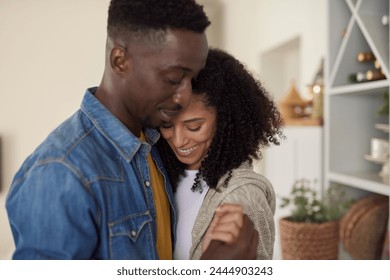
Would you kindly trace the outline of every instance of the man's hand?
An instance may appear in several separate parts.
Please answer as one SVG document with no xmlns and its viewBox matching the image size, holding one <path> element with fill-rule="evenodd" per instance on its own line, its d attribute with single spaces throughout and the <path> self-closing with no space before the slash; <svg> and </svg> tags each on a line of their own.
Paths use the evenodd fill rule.
<svg viewBox="0 0 390 280">
<path fill-rule="evenodd" d="M 202 253 L 206 250 L 209 245 L 211 240 L 218 240 L 229 244 L 234 242 L 238 237 L 243 224 L 243 210 L 242 206 L 234 204 L 224 204 L 217 208 L 212 221 L 209 226 L 207 231 L 202 241 Z"/>
<path fill-rule="evenodd" d="M 223 242 L 219 240 L 212 240 L 209 244 L 207 248 L 202 255 L 201 259 L 205 260 L 208 259 L 237 259 L 241 260 L 256 259 L 256 254 L 258 242 L 258 233 L 254 227 L 253 224 L 247 216 L 243 213 L 243 222 L 238 235 L 236 239 L 231 243 Z"/>
</svg>

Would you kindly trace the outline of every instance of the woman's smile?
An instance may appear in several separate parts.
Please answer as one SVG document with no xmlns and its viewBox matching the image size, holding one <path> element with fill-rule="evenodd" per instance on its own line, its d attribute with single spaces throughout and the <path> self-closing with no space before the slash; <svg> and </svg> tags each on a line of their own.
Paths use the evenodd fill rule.
<svg viewBox="0 0 390 280">
<path fill-rule="evenodd" d="M 177 150 L 179 154 L 188 155 L 192 153 L 198 146 L 198 145 L 192 147 L 191 148 L 185 149 L 183 149 L 177 148 Z"/>
</svg>

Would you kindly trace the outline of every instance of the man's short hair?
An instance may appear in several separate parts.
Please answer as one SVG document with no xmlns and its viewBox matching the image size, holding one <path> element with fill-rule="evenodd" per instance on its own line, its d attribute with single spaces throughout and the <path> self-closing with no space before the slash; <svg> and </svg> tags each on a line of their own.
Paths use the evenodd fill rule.
<svg viewBox="0 0 390 280">
<path fill-rule="evenodd" d="M 194 0 L 111 0 L 108 13 L 107 33 L 110 38 L 121 38 L 126 37 L 139 40 L 151 39 L 155 41 L 164 36 L 167 29 L 174 29 L 187 30 L 199 33 L 203 33 L 210 23 L 201 5 L 197 4 Z"/>
</svg>

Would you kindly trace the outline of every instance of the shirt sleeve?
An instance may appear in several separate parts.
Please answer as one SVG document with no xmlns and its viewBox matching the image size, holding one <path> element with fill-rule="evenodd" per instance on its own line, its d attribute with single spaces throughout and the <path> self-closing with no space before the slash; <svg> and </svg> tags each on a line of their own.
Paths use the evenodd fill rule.
<svg viewBox="0 0 390 280">
<path fill-rule="evenodd" d="M 14 181 L 7 198 L 6 207 L 16 247 L 12 259 L 88 259 L 92 258 L 98 239 L 96 220 L 97 207 L 87 185 L 76 174 L 70 167 L 61 162 L 52 162 L 38 165 L 29 170 L 23 177 Z"/>
<path fill-rule="evenodd" d="M 257 259 L 272 259 L 275 235 L 275 226 L 273 212 L 263 191 L 258 187 L 251 184 L 247 184 L 237 188 L 225 196 L 221 204 L 227 203 L 238 204 L 242 206 L 246 215 L 250 218 L 259 234 L 259 241 L 257 251 Z"/>
</svg>

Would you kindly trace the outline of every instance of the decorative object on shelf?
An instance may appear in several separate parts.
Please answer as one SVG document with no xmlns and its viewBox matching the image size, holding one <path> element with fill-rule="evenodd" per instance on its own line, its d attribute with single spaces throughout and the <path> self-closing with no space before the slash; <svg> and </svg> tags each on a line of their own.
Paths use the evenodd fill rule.
<svg viewBox="0 0 390 280">
<path fill-rule="evenodd" d="M 374 64 L 375 69 L 379 69 L 380 70 L 381 69 L 381 65 L 379 61 L 377 59 L 376 61 L 375 59 Z"/>
<path fill-rule="evenodd" d="M 339 229 L 339 219 L 346 211 L 352 203 L 352 200 L 348 199 L 340 186 L 333 185 L 327 189 L 322 199 L 318 197 L 317 192 L 313 189 L 310 181 L 306 179 L 299 179 L 295 181 L 289 196 L 290 197 L 282 197 L 282 208 L 292 206 L 290 216 L 279 219 L 279 227 L 281 242 L 282 255 L 283 259 L 307 260 L 334 259 L 338 259 Z"/>
<path fill-rule="evenodd" d="M 365 72 L 358 72 L 350 74 L 349 77 L 350 82 L 355 83 L 367 82 L 381 80 L 385 79 L 386 77 L 382 71 L 383 70 L 377 69 L 373 69 Z"/>
<path fill-rule="evenodd" d="M 376 60 L 375 55 L 371 52 L 359 52 L 357 55 L 357 61 L 362 62 L 374 62 Z"/>
<path fill-rule="evenodd" d="M 307 122 L 308 115 L 306 111 L 309 106 L 310 106 L 310 102 L 302 99 L 296 87 L 294 79 L 293 81 L 292 79 L 290 88 L 286 95 L 279 101 L 278 105 L 280 112 L 285 124 L 305 124 L 305 120 Z"/>
<path fill-rule="evenodd" d="M 364 155 L 364 158 L 367 160 L 377 164 L 381 164 L 382 166 L 381 171 L 377 174 L 383 178 L 383 182 L 387 183 L 388 182 L 389 170 L 389 160 L 388 156 L 386 159 L 381 159 L 375 158 L 370 155 Z"/>
<path fill-rule="evenodd" d="M 388 26 L 389 24 L 389 15 L 383 15 L 381 19 L 381 22 L 383 26 Z"/>
<path fill-rule="evenodd" d="M 370 63 L 370 65 L 372 64 L 373 69 L 365 71 L 366 72 L 358 72 L 350 74 L 349 77 L 350 82 L 355 83 L 365 82 L 372 81 L 381 80 L 386 78 L 379 62 L 371 51 L 363 51 L 358 53 L 356 58 L 359 63 L 363 63 L 365 64 Z"/>
<path fill-rule="evenodd" d="M 311 98 L 312 110 L 311 115 L 311 119 L 316 120 L 318 120 L 322 125 L 323 121 L 323 101 L 324 79 L 324 73 L 323 75 L 324 67 L 324 58 L 321 58 L 320 64 L 318 69 L 311 84 L 309 86 L 309 91 Z"/>
<path fill-rule="evenodd" d="M 381 171 L 377 174 L 382 177 L 384 182 L 388 184 L 390 168 L 389 163 L 389 140 L 387 139 L 371 138 L 370 145 L 370 155 L 364 155 L 365 159 L 374 163 L 382 165 Z M 389 125 L 381 124 L 376 124 L 375 127 L 385 132 L 389 132 Z"/>
<path fill-rule="evenodd" d="M 384 182 L 386 183 L 388 182 L 389 170 L 389 157 L 388 153 L 386 158 L 376 158 L 370 155 L 364 155 L 364 158 L 367 160 L 377 164 L 381 164 L 382 166 L 381 171 L 377 174 L 382 177 Z"/>
<path fill-rule="evenodd" d="M 370 145 L 371 143 L 371 157 L 372 157 L 379 160 L 386 160 L 389 155 L 389 140 L 385 139 L 375 138 L 371 138 Z"/>
<path fill-rule="evenodd" d="M 316 84 L 318 85 L 313 86 L 312 91 L 313 89 L 313 99 L 312 103 L 313 103 L 312 108 L 311 119 L 316 120 L 318 120 L 320 124 L 323 124 L 323 89 L 324 89 L 323 85 Z"/>
<path fill-rule="evenodd" d="M 362 72 L 355 72 L 357 73 L 353 73 L 349 75 L 349 81 L 353 83 L 358 83 L 367 81 L 366 80 L 366 74 Z"/>
<path fill-rule="evenodd" d="M 366 73 L 366 81 L 372 81 L 381 80 L 386 78 L 384 74 L 381 70 L 376 69 L 374 70 L 368 70 Z"/>
<path fill-rule="evenodd" d="M 389 203 L 388 197 L 381 195 L 369 195 L 360 199 L 354 203 L 340 221 L 340 239 L 346 251 L 355 259 L 381 259 L 382 257 L 386 231 L 388 221 Z"/>
</svg>

